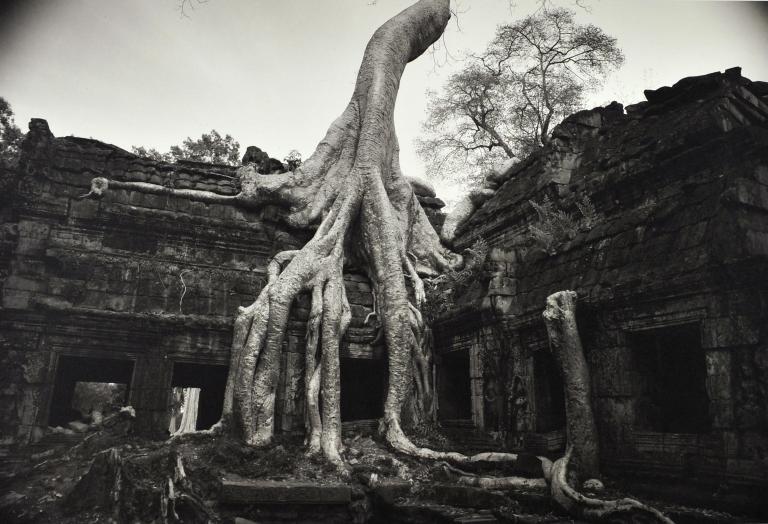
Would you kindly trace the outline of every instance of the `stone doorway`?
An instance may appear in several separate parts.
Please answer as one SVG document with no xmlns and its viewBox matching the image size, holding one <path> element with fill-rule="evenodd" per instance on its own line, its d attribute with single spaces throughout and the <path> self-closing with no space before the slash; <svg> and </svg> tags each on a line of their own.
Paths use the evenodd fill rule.
<svg viewBox="0 0 768 524">
<path fill-rule="evenodd" d="M 470 357 L 468 348 L 444 353 L 439 356 L 437 364 L 438 400 L 438 419 L 443 420 L 467 420 L 472 419 L 472 408 L 470 366 Z"/>
<path fill-rule="evenodd" d="M 187 431 L 208 429 L 220 420 L 222 411 L 228 370 L 228 366 L 175 362 L 173 369 L 172 384 L 173 388 L 171 418 L 178 417 L 181 413 L 178 405 L 183 397 L 185 403 L 183 409 L 190 415 L 194 410 L 193 420 L 188 420 Z M 180 419 L 176 427 L 180 427 Z"/>
<path fill-rule="evenodd" d="M 565 402 L 563 381 L 552 355 L 546 348 L 536 352 L 533 359 L 534 373 L 535 405 L 536 412 L 535 414 L 536 430 L 539 434 L 564 429 L 566 424 Z"/>
<path fill-rule="evenodd" d="M 629 335 L 638 381 L 636 404 L 636 424 L 639 429 L 668 433 L 704 433 L 710 430 L 709 400 L 706 390 L 706 364 L 701 342 L 699 324 L 688 324 L 635 332 Z"/>
<path fill-rule="evenodd" d="M 341 418 L 342 422 L 347 422 L 378 419 L 383 416 L 383 409 L 387 369 L 385 361 L 380 359 L 352 358 L 340 358 Z"/>
<path fill-rule="evenodd" d="M 58 357 L 56 368 L 54 387 L 49 409 L 48 424 L 52 426 L 64 426 L 73 421 L 91 422 L 112 412 L 127 404 L 130 392 L 130 386 L 134 368 L 134 362 L 130 360 L 69 356 L 62 355 Z"/>
</svg>

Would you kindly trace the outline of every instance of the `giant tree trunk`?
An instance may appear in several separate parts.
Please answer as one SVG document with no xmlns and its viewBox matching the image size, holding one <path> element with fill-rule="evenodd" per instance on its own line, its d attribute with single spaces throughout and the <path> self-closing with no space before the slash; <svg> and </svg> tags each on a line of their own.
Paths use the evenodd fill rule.
<svg viewBox="0 0 768 524">
<path fill-rule="evenodd" d="M 576 293 L 572 291 L 563 291 L 552 294 L 547 298 L 545 310 L 543 314 L 550 342 L 550 348 L 564 380 L 567 439 L 574 451 L 571 460 L 576 471 L 587 477 L 598 477 L 599 471 L 598 436 L 591 405 L 591 393 L 589 368 L 585 358 L 576 322 Z"/>
<path fill-rule="evenodd" d="M 419 310 L 425 297 L 421 275 L 434 276 L 449 267 L 458 267 L 463 259 L 444 248 L 399 167 L 399 147 L 394 130 L 394 104 L 405 64 L 421 55 L 442 33 L 450 17 L 449 0 L 420 0 L 382 25 L 372 36 L 365 51 L 352 98 L 341 116 L 331 126 L 313 154 L 294 172 L 260 176 L 252 165 L 239 169 L 241 192 L 233 197 L 206 191 L 176 189 L 145 183 L 94 179 L 89 195 L 98 197 L 111 187 L 254 208 L 270 203 L 283 206 L 285 222 L 292 227 L 314 230 L 314 237 L 300 250 L 279 252 L 268 266 L 268 282 L 251 306 L 241 308 L 236 319 L 222 421 L 251 445 L 266 445 L 273 436 L 275 401 L 283 339 L 293 302 L 299 293 L 308 292 L 313 297 L 308 330 L 305 379 L 308 414 L 308 442 L 310 452 L 322 451 L 328 459 L 340 466 L 339 366 L 337 349 L 349 323 L 350 312 L 342 277 L 345 262 L 363 268 L 372 282 L 388 358 L 388 385 L 381 428 L 390 444 L 400 451 L 425 456 L 449 457 L 458 454 L 441 454 L 415 447 L 401 430 L 401 412 L 416 370 L 418 374 L 417 386 L 431 389 L 428 360 L 420 349 L 425 331 Z"/>
<path fill-rule="evenodd" d="M 368 43 L 351 101 L 309 160 L 293 173 L 264 177 L 247 168 L 241 169 L 242 193 L 235 198 L 240 205 L 256 205 L 269 200 L 281 202 L 288 208 L 288 223 L 298 227 L 312 227 L 319 222 L 315 235 L 303 249 L 277 256 L 269 271 L 269 283 L 253 305 L 243 309 L 236 322 L 225 413 L 249 444 L 260 445 L 269 442 L 274 430 L 274 404 L 282 342 L 292 302 L 300 291 L 312 293 L 312 309 L 309 322 L 305 380 L 308 415 L 308 443 L 311 453 L 321 450 L 332 462 L 340 464 L 339 370 L 338 355 L 339 343 L 349 323 L 349 310 L 341 272 L 346 259 L 364 267 L 373 283 L 389 361 L 389 379 L 384 411 L 384 429 L 392 445 L 401 449 L 413 447 L 400 430 L 400 414 L 412 377 L 412 360 L 418 348 L 418 332 L 410 318 L 423 299 L 423 288 L 416 267 L 424 273 L 435 273 L 447 266 L 446 254 L 399 168 L 398 147 L 393 124 L 394 104 L 402 73 L 407 62 L 419 56 L 440 36 L 450 16 L 448 0 L 421 0 L 380 27 Z M 406 283 L 406 273 L 413 291 L 412 302 Z"/>
</svg>

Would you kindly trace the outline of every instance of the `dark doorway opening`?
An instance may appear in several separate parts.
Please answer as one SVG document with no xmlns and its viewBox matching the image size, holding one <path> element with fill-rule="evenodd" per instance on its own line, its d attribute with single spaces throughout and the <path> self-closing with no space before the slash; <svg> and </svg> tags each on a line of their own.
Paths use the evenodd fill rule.
<svg viewBox="0 0 768 524">
<path fill-rule="evenodd" d="M 196 402 L 196 419 L 191 422 L 195 430 L 203 430 L 208 429 L 220 420 L 222 411 L 228 370 L 228 366 L 184 363 L 176 362 L 173 368 L 172 386 L 174 390 L 173 401 L 179 400 L 181 391 L 186 392 L 188 404 L 190 397 Z M 178 415 L 178 413 L 172 413 L 172 417 Z M 187 410 L 191 407 L 187 405 Z"/>
<path fill-rule="evenodd" d="M 133 361 L 103 358 L 96 358 L 69 356 L 59 356 L 57 364 L 55 380 L 49 414 L 49 426 L 63 426 L 72 421 L 96 421 L 96 416 L 103 416 L 127 404 L 134 365 Z"/>
<path fill-rule="evenodd" d="M 383 416 L 383 410 L 386 374 L 386 362 L 380 359 L 340 358 L 340 367 L 341 413 L 342 422 L 377 419 Z"/>
<path fill-rule="evenodd" d="M 534 380 L 536 415 L 536 431 L 542 433 L 565 428 L 566 423 L 565 402 L 563 381 L 552 355 L 547 349 L 537 351 L 534 355 Z"/>
<path fill-rule="evenodd" d="M 444 353 L 439 357 L 437 369 L 438 393 L 438 418 L 442 420 L 472 419 L 471 400 L 470 366 L 469 349 Z"/>
<path fill-rule="evenodd" d="M 706 389 L 706 368 L 704 352 L 701 346 L 699 324 L 685 325 L 655 329 L 632 334 L 630 338 L 639 383 L 636 407 L 637 425 L 640 429 L 662 432 L 681 433 L 700 433 L 710 430 L 709 401 Z"/>
</svg>

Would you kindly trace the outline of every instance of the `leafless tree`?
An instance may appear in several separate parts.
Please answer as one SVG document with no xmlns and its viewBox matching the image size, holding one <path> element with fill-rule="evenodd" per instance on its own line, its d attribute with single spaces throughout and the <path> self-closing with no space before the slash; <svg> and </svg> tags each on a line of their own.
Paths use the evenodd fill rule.
<svg viewBox="0 0 768 524">
<path fill-rule="evenodd" d="M 514 23 L 499 26 L 493 40 L 482 54 L 469 56 L 465 67 L 450 77 L 442 91 L 431 93 L 427 119 L 424 123 L 425 138 L 417 141 L 418 151 L 427 164 L 430 176 L 472 179 L 491 166 L 506 159 L 524 156 L 547 142 L 555 124 L 582 105 L 586 91 L 599 85 L 606 74 L 623 63 L 624 57 L 613 38 L 594 25 L 580 25 L 575 20 L 573 11 L 545 6 L 534 14 Z"/>
</svg>

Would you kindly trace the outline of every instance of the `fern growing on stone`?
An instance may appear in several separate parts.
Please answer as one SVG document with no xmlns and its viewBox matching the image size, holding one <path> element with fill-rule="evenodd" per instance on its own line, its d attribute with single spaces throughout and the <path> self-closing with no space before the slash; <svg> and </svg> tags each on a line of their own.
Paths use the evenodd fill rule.
<svg viewBox="0 0 768 524">
<path fill-rule="evenodd" d="M 539 249 L 550 255 L 555 255 L 561 246 L 575 237 L 579 231 L 587 231 L 593 228 L 599 220 L 599 216 L 594 205 L 586 194 L 578 199 L 575 204 L 580 216 L 575 216 L 556 206 L 547 194 L 540 203 L 530 200 L 529 202 L 537 214 L 537 221 L 529 226 L 528 238 L 535 249 Z"/>
<path fill-rule="evenodd" d="M 424 313 L 429 321 L 433 321 L 454 308 L 457 297 L 464 294 L 480 272 L 489 252 L 489 245 L 484 239 L 480 238 L 473 243 L 472 247 L 467 249 L 465 254 L 467 262 L 461 270 L 450 269 L 436 278 L 425 280 L 425 287 L 426 299 L 424 307 Z"/>
<path fill-rule="evenodd" d="M 599 216 L 593 203 L 587 195 L 584 195 L 576 201 L 576 206 L 583 217 L 581 218 L 580 229 L 585 230 L 590 230 L 599 222 Z"/>
</svg>

